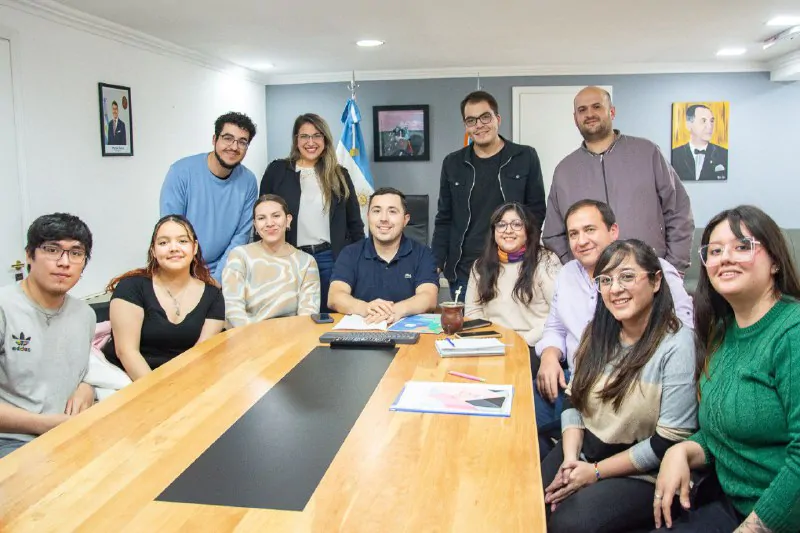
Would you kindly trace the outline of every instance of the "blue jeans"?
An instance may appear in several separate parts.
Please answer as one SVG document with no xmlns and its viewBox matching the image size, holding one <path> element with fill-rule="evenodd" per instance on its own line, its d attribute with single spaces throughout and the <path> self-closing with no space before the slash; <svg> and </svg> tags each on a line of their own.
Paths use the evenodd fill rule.
<svg viewBox="0 0 800 533">
<path fill-rule="evenodd" d="M 0 438 L 0 459 L 6 456 L 12 452 L 26 444 L 28 442 L 14 439 Z"/>
<path fill-rule="evenodd" d="M 534 376 L 534 396 L 535 412 L 539 437 L 540 456 L 542 460 L 553 447 L 552 442 L 549 437 L 555 437 L 560 439 L 561 429 L 561 414 L 563 410 L 563 404 L 565 397 L 564 389 L 560 389 L 557 398 L 552 403 L 543 397 L 538 390 L 536 382 L 536 376 Z M 565 379 L 568 383 L 571 376 L 569 369 L 564 369 Z"/>
<path fill-rule="evenodd" d="M 321 286 L 320 312 L 330 312 L 330 310 L 327 306 L 327 302 L 331 276 L 334 264 L 333 254 L 331 250 L 327 250 L 313 255 L 318 267 Z"/>
<path fill-rule="evenodd" d="M 452 299 L 455 300 L 455 295 L 458 288 L 461 287 L 461 290 L 459 294 L 459 301 L 465 302 L 466 292 L 467 288 L 468 280 L 462 279 L 458 279 L 452 280 L 448 280 L 451 296 Z"/>
</svg>

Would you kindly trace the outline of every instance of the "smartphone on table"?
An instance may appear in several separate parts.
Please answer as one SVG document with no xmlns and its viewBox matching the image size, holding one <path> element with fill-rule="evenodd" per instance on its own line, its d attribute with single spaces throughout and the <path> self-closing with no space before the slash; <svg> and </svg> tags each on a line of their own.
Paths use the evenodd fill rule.
<svg viewBox="0 0 800 533">
<path fill-rule="evenodd" d="M 475 319 L 471 320 L 465 320 L 461 329 L 463 331 L 484 327 L 492 325 L 492 322 L 484 319 Z"/>
<path fill-rule="evenodd" d="M 458 338 L 466 339 L 473 338 L 499 338 L 503 335 L 496 331 L 490 330 L 488 331 L 460 332 L 455 335 L 457 339 Z"/>
<path fill-rule="evenodd" d="M 330 315 L 329 313 L 318 313 L 310 315 L 313 321 L 318 324 L 333 323 L 334 319 Z"/>
</svg>

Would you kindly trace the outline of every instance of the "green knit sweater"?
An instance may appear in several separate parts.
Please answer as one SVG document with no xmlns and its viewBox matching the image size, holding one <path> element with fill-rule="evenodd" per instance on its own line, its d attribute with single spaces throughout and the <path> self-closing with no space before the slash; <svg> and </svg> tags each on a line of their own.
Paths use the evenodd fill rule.
<svg viewBox="0 0 800 533">
<path fill-rule="evenodd" d="M 739 328 L 733 320 L 721 346 L 709 363 L 709 377 L 702 376 L 700 381 L 699 432 L 690 438 L 702 446 L 707 462 L 714 461 L 721 486 L 739 512 L 748 516 L 753 510 L 773 532 L 800 532 L 800 303 L 784 297 L 757 323 L 747 328 Z"/>
</svg>

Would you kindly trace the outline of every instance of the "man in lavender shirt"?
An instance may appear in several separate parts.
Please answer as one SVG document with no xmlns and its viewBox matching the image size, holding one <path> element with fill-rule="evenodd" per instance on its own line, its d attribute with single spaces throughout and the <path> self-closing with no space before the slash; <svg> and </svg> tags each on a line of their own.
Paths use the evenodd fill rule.
<svg viewBox="0 0 800 533">
<path fill-rule="evenodd" d="M 570 249 L 575 258 L 565 264 L 557 278 L 549 315 L 546 321 L 542 338 L 534 348 L 541 361 L 534 389 L 536 417 L 540 435 L 560 429 L 560 419 L 565 388 L 574 368 L 574 355 L 586 326 L 591 321 L 599 295 L 593 283 L 594 268 L 600 255 L 608 245 L 617 240 L 619 232 L 614 213 L 608 205 L 600 201 L 584 199 L 575 203 L 567 210 L 564 221 Z M 660 259 L 664 279 L 671 290 L 677 316 L 686 327 L 693 328 L 693 311 L 692 300 L 683 286 L 683 280 L 676 268 L 664 259 Z"/>
</svg>

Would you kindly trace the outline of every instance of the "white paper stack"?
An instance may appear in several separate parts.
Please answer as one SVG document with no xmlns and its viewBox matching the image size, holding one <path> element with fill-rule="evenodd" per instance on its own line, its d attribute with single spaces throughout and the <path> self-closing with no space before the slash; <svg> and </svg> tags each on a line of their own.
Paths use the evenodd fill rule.
<svg viewBox="0 0 800 533">
<path fill-rule="evenodd" d="M 372 324 L 367 324 L 362 316 L 358 315 L 346 315 L 331 329 L 336 330 L 372 331 L 387 331 L 388 326 L 386 321 Z"/>
<path fill-rule="evenodd" d="M 489 338 L 487 339 L 451 339 L 437 340 L 435 343 L 438 353 L 443 357 L 505 355 L 505 345 L 496 338 Z"/>
</svg>

